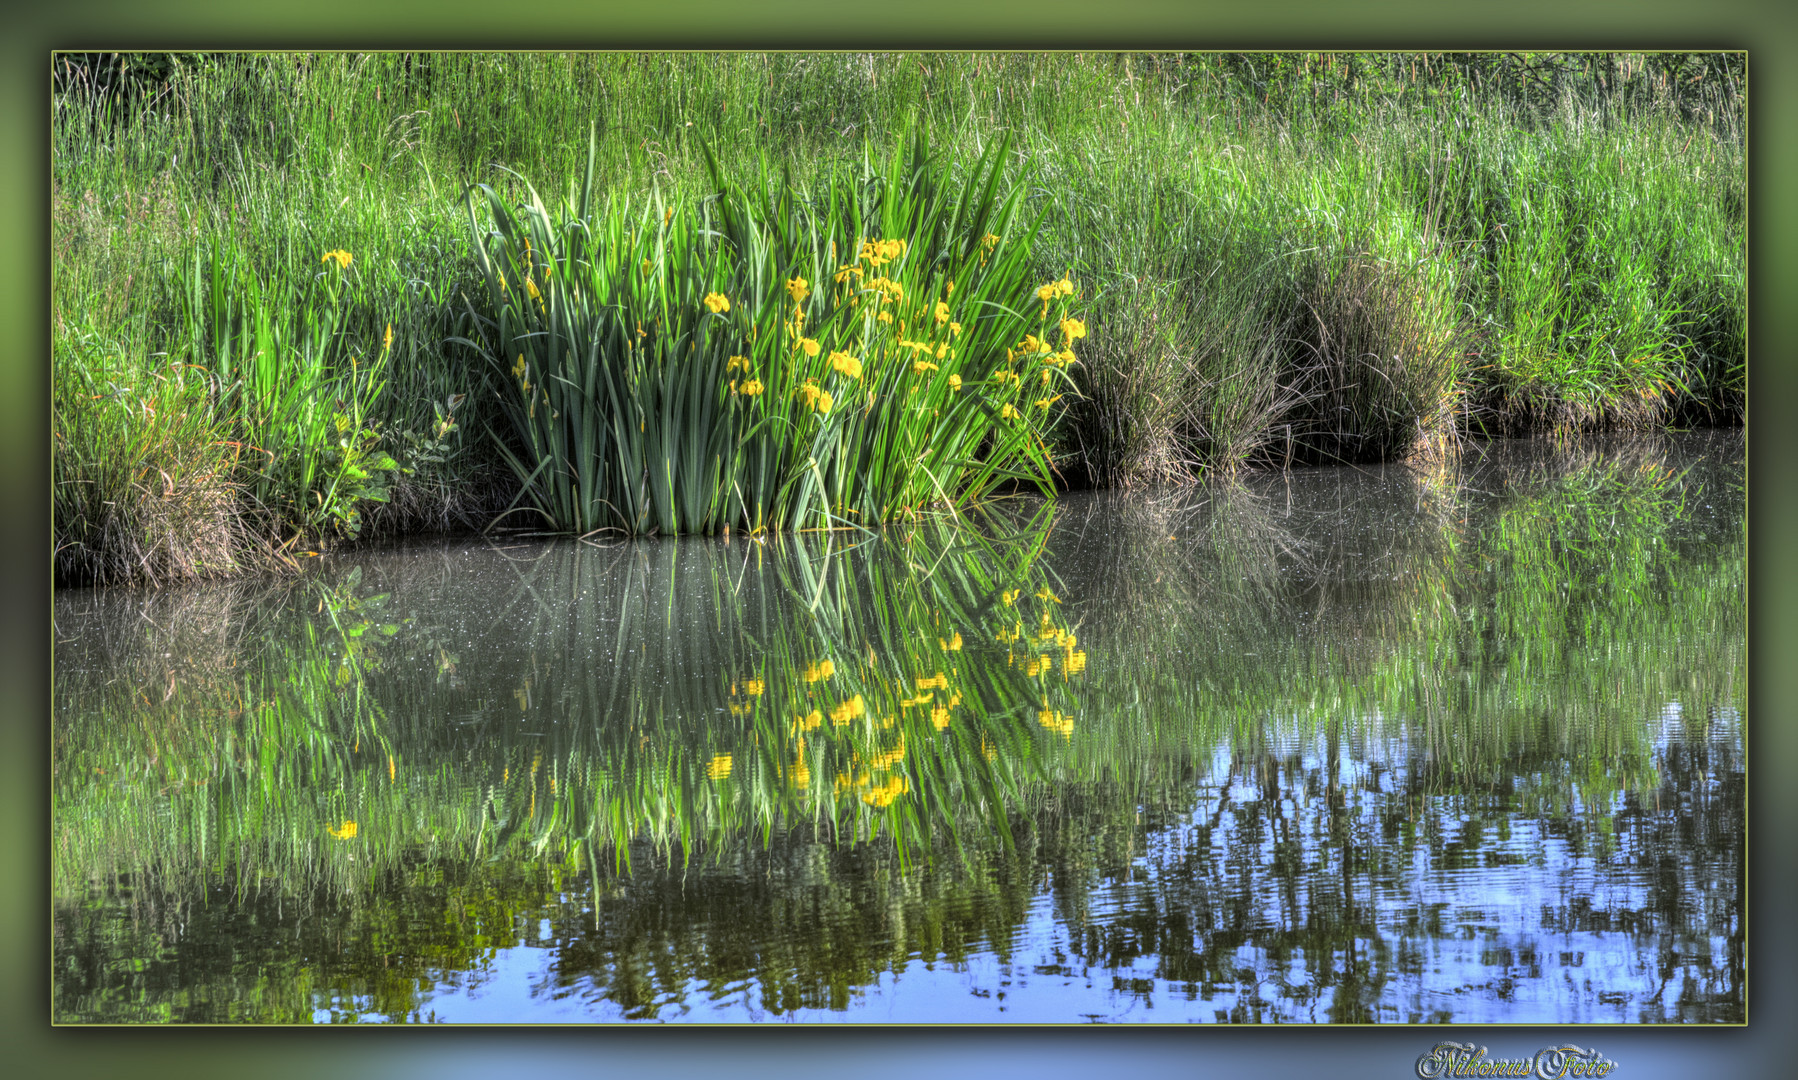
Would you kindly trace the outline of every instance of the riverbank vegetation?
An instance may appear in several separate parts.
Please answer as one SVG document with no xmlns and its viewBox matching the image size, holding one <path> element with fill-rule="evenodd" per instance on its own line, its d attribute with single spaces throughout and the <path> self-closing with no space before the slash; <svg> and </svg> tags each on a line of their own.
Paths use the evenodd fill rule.
<svg viewBox="0 0 1798 1080">
<path fill-rule="evenodd" d="M 56 575 L 61 582 L 160 582 L 278 566 L 353 538 L 502 523 L 573 533 L 871 526 L 938 505 L 964 506 L 1001 486 L 1123 486 L 1297 463 L 1390 460 L 1492 434 L 1741 421 L 1746 406 L 1745 71 L 1741 54 L 582 54 L 57 56 L 52 127 L 52 451 Z"/>
</svg>

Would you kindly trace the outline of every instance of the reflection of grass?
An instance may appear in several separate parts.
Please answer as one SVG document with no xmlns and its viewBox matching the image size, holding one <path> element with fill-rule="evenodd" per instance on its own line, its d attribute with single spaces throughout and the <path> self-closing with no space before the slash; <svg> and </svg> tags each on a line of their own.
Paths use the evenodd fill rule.
<svg viewBox="0 0 1798 1080">
<path fill-rule="evenodd" d="M 1407 537 L 1375 580 L 1342 585 L 1356 539 L 1353 522 L 1290 516 L 1264 492 L 1219 488 L 1217 505 L 1176 519 L 1106 510 L 1105 561 L 1154 570 L 1087 581 L 1059 539 L 1082 531 L 1063 506 L 1057 522 L 987 518 L 984 532 L 933 519 L 845 554 L 834 534 L 772 543 L 594 550 L 519 564 L 520 643 L 533 659 L 480 667 L 441 648 L 421 681 L 382 661 L 388 648 L 433 634 L 419 619 L 390 614 L 354 580 L 320 594 L 305 630 L 250 664 L 146 698 L 141 688 L 94 697 L 75 673 L 59 678 L 56 866 L 60 891 L 123 872 L 156 870 L 172 886 L 230 869 L 243 888 L 312 881 L 356 893 L 412 852 L 608 866 L 664 857 L 714 859 L 796 829 L 845 845 L 890 844 L 904 864 L 941 850 L 986 851 L 1014 842 L 1015 813 L 1055 802 L 1066 784 L 1119 784 L 1120 804 L 1171 798 L 1221 745 L 1238 755 L 1327 735 L 1361 748 L 1397 742 L 1420 794 L 1519 782 L 1541 806 L 1596 805 L 1654 783 L 1651 722 L 1664 702 L 1739 704 L 1741 565 L 1729 554 L 1677 559 L 1693 485 L 1652 450 L 1621 448 L 1557 475 L 1469 461 L 1483 495 L 1402 474 L 1413 502 L 1385 526 Z M 423 719 L 483 700 L 478 741 Z M 102 734 L 82 711 L 99 703 L 114 718 Z M 573 646 L 605 634 L 613 656 Z"/>
<path fill-rule="evenodd" d="M 1286 510 L 1278 486 L 1217 488 L 1214 503 L 1185 512 L 1100 502 L 1097 524 L 1066 499 L 1045 519 L 989 517 L 979 531 L 932 519 L 845 553 L 838 533 L 758 543 L 580 547 L 518 563 L 514 595 L 495 595 L 491 612 L 516 628 L 518 657 L 482 663 L 429 622 L 459 581 L 450 575 L 415 599 L 397 582 L 284 583 L 310 615 L 298 633 L 265 615 L 272 599 L 220 590 L 147 598 L 130 631 L 84 648 L 58 676 L 53 859 L 61 935 L 104 923 L 145 956 L 225 927 L 174 927 L 203 895 L 220 911 L 290 903 L 339 928 L 346 958 L 253 1007 L 258 1017 L 306 1018 L 313 993 L 343 993 L 349 1011 L 407 1016 L 431 970 L 468 968 L 548 917 L 563 948 L 558 977 L 635 1015 L 667 1015 L 692 980 L 715 990 L 754 977 L 770 1010 L 845 1007 L 873 977 L 915 955 L 951 957 L 991 947 L 1003 955 L 1042 881 L 1084 961 L 1108 965 L 1156 954 L 1166 977 L 1230 986 L 1239 949 L 1325 955 L 1367 935 L 1352 894 L 1317 887 L 1318 918 L 1280 934 L 1229 921 L 1218 905 L 1274 902 L 1233 883 L 1231 858 L 1265 863 L 1266 888 L 1309 888 L 1309 868 L 1352 853 L 1358 873 L 1393 888 L 1419 851 L 1449 868 L 1477 865 L 1479 834 L 1455 823 L 1515 814 L 1576 829 L 1580 853 L 1601 859 L 1642 841 L 1619 805 L 1680 801 L 1699 765 L 1658 744 L 1662 704 L 1680 701 L 1692 727 L 1742 698 L 1740 493 L 1655 442 L 1593 447 L 1553 468 L 1469 457 L 1454 476 L 1403 472 L 1365 518 L 1311 492 Z M 1302 1015 L 1322 978 L 1353 990 L 1393 978 L 1389 956 L 1347 973 L 1330 964 L 1259 1005 L 1270 1015 Z M 58 970 L 68 1009 L 113 1017 L 171 1009 L 157 994 L 102 1004 L 80 975 Z M 74 901 L 113 889 L 124 873 L 142 925 L 126 930 Z M 1373 525 L 1405 538 L 1364 581 L 1354 554 Z M 1705 819 L 1726 848 L 1739 807 L 1718 796 Z M 172 640 L 201 643 L 176 679 L 161 657 Z M 1127 914 L 1097 912 L 1092 890 L 1104 884 L 1128 900 Z M 392 978 L 371 976 L 399 940 L 409 942 Z M 1706 502 L 1724 543 L 1693 538 Z M 1156 921 L 1152 906 L 1191 913 L 1192 927 Z M 595 915 L 557 898 L 592 890 Z M 99 653 L 129 658 L 107 682 Z M 1156 868 L 1158 893 L 1139 889 L 1144 865 Z M 1096 549 L 1112 575 L 1082 572 Z M 1333 1016 L 1362 1018 L 1352 993 Z"/>
</svg>

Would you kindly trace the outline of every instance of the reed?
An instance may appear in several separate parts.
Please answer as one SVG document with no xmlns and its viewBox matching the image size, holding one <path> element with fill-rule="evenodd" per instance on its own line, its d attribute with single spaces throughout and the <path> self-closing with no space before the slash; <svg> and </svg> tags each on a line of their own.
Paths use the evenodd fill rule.
<svg viewBox="0 0 1798 1080">
<path fill-rule="evenodd" d="M 1024 277 L 1034 223 L 1018 220 L 1019 189 L 1000 190 L 1005 142 L 994 144 L 959 185 L 951 184 L 920 131 L 880 170 L 867 158 L 857 176 L 831 175 L 816 197 L 765 161 L 745 184 L 709 158 L 714 194 L 691 209 L 664 205 L 659 191 L 645 207 L 595 204 L 593 151 L 579 194 L 554 219 L 534 191 L 514 209 L 490 186 L 479 189 L 493 226 L 486 230 L 470 204 L 490 307 L 474 315 L 479 337 L 464 340 L 516 387 L 507 409 L 521 453 L 506 453 L 535 509 L 551 527 L 585 534 L 609 528 L 629 533 L 876 525 L 936 505 L 967 505 L 1008 481 L 1054 490 L 1040 430 L 1050 427 L 1081 325 L 1064 319 L 1071 283 L 1028 286 Z"/>
</svg>

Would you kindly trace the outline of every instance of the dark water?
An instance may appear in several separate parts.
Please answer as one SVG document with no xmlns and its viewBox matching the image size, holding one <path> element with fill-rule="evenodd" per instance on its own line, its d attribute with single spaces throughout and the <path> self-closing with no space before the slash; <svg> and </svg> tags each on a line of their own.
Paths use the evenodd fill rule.
<svg viewBox="0 0 1798 1080">
<path fill-rule="evenodd" d="M 519 538 L 330 557 L 298 579 L 157 592 L 69 592 L 57 597 L 54 741 L 54 1015 L 62 1022 L 744 1021 L 1145 1022 L 1741 1022 L 1744 1018 L 1744 442 L 1732 431 L 1573 444 L 1496 443 L 1439 466 L 1304 470 L 1184 491 L 1075 496 L 882 534 L 596 546 Z"/>
</svg>

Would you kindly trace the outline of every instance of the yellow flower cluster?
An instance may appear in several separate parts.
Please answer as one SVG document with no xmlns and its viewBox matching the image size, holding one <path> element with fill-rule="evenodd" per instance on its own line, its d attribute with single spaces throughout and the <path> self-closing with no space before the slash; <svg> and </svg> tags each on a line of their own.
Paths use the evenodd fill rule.
<svg viewBox="0 0 1798 1080">
<path fill-rule="evenodd" d="M 876 268 L 902 256 L 907 248 L 904 239 L 893 239 L 891 240 L 871 240 L 863 242 L 860 251 L 860 260 Z"/>
<path fill-rule="evenodd" d="M 901 283 L 885 277 L 875 277 L 867 280 L 865 284 L 866 289 L 877 290 L 881 293 L 881 304 L 902 302 L 904 298 L 904 289 Z"/>
<path fill-rule="evenodd" d="M 345 270 L 352 264 L 353 256 L 347 250 L 328 250 L 321 258 L 321 262 L 336 262 L 340 271 Z"/>
<path fill-rule="evenodd" d="M 715 756 L 707 766 L 707 775 L 709 779 L 716 780 L 728 777 L 732 770 L 732 756 L 728 753 Z"/>
<path fill-rule="evenodd" d="M 1064 277 L 1059 281 L 1046 284 L 1042 286 L 1035 292 L 1042 304 L 1041 318 L 1047 319 L 1049 304 L 1058 298 L 1071 296 L 1074 290 L 1068 278 Z"/>
<path fill-rule="evenodd" d="M 807 280 L 802 277 L 796 277 L 786 282 L 786 289 L 796 304 L 801 303 L 810 295 L 810 291 Z"/>
<path fill-rule="evenodd" d="M 859 380 L 863 369 L 861 361 L 857 358 L 842 352 L 833 351 L 830 355 L 829 360 L 832 369 L 852 380 Z"/>
<path fill-rule="evenodd" d="M 829 679 L 834 673 L 834 664 L 830 659 L 825 660 L 808 665 L 803 674 L 804 681 L 809 684 Z"/>
<path fill-rule="evenodd" d="M 813 380 L 808 380 L 795 392 L 807 408 L 815 409 L 819 414 L 828 414 L 834 403 L 832 396 L 827 392 L 820 389 Z"/>
<path fill-rule="evenodd" d="M 704 306 L 713 314 L 720 314 L 728 312 L 730 308 L 730 303 L 722 293 L 710 292 L 703 299 Z"/>
</svg>

